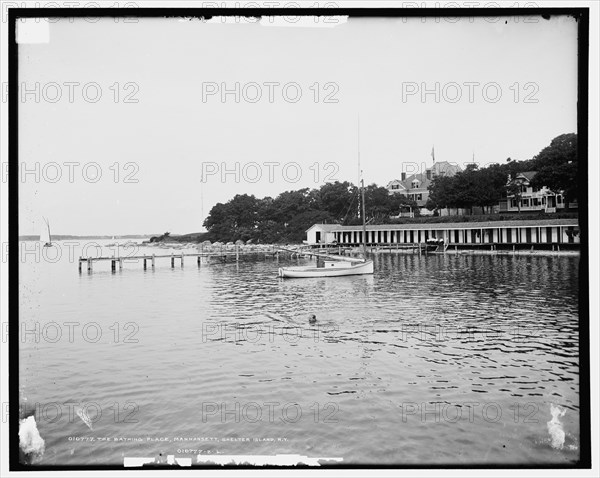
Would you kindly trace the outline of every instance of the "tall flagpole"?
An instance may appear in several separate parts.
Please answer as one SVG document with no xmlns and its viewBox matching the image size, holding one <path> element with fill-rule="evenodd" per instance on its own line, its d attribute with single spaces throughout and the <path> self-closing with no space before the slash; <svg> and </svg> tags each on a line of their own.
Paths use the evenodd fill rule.
<svg viewBox="0 0 600 478">
<path fill-rule="evenodd" d="M 358 150 L 357 152 L 359 167 L 359 180 L 361 196 L 362 215 L 362 235 L 363 257 L 366 262 L 366 216 L 365 207 L 364 184 L 364 180 L 362 177 L 362 171 L 360 168 L 360 115 L 358 118 L 358 123 L 357 146 Z"/>
<path fill-rule="evenodd" d="M 358 181 L 360 184 L 361 177 L 360 156 L 360 115 L 358 115 L 357 128 L 357 138 L 358 158 Z"/>
<path fill-rule="evenodd" d="M 357 184 L 360 188 L 362 174 L 360 162 L 360 114 L 358 114 L 357 129 L 357 147 L 358 155 L 357 153 L 358 173 L 358 179 Z M 361 208 L 359 203 L 358 208 L 358 216 L 361 217 Z"/>
</svg>

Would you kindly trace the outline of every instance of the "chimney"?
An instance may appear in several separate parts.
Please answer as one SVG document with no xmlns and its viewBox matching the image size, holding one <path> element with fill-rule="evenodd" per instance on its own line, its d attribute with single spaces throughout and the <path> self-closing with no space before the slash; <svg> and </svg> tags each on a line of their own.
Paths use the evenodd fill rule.
<svg viewBox="0 0 600 478">
<path fill-rule="evenodd" d="M 427 180 L 431 180 L 431 169 L 427 169 L 426 172 L 426 176 Z"/>
<path fill-rule="evenodd" d="M 406 179 L 406 172 L 402 172 L 401 175 L 401 181 L 405 181 Z"/>
</svg>

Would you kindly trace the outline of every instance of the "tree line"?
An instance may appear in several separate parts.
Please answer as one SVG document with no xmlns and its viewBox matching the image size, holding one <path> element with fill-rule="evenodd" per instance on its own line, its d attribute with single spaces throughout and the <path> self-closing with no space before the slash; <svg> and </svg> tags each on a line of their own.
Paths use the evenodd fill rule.
<svg viewBox="0 0 600 478">
<path fill-rule="evenodd" d="M 577 134 L 569 133 L 554 138 L 549 145 L 530 160 L 518 161 L 508 158 L 505 164 L 494 164 L 481 168 L 474 164 L 468 165 L 465 170 L 451 177 L 436 177 L 429 187 L 429 196 L 426 207 L 434 211 L 446 208 L 461 208 L 471 210 L 475 207 L 480 207 L 485 212 L 509 195 L 520 196 L 520 185 L 515 182 L 508 182 L 509 177 L 514 179 L 520 172 L 537 171 L 531 182 L 532 187 L 540 189 L 544 186 L 554 192 L 563 191 L 566 203 L 578 200 L 578 187 Z"/>
<path fill-rule="evenodd" d="M 300 190 L 286 191 L 274 198 L 268 197 L 260 199 L 253 195 L 239 194 L 227 202 L 214 205 L 204 223 L 204 227 L 208 230 L 208 240 L 226 242 L 240 240 L 261 243 L 299 243 L 306 237 L 305 230 L 315 223 L 332 223 L 348 225 L 363 223 L 359 213 L 360 202 L 359 198 L 360 190 L 357 186 L 347 181 L 341 182 L 335 181 L 314 189 L 305 188 Z M 417 207 L 415 202 L 402 195 L 390 195 L 386 188 L 372 184 L 364 188 L 366 217 L 375 223 L 389 220 L 390 215 L 397 215 L 401 208 Z"/>
<path fill-rule="evenodd" d="M 346 181 L 323 184 L 320 188 L 285 191 L 274 198 L 270 197 L 258 198 L 253 195 L 239 194 L 225 203 L 218 203 L 210 211 L 203 225 L 208 231 L 203 239 L 225 242 L 240 240 L 258 243 L 298 243 L 305 239 L 305 230 L 315 223 L 333 223 L 347 225 L 362 224 L 360 213 L 360 188 Z M 577 200 L 577 136 L 573 134 L 564 134 L 552 140 L 551 144 L 530 160 L 518 161 L 508 158 L 505 164 L 494 164 L 480 169 L 474 164 L 452 177 L 436 177 L 429 188 L 429 198 L 426 206 L 433 211 L 445 208 L 472 208 L 478 205 L 485 211 L 511 193 L 512 186 L 506 183 L 508 176 L 515 177 L 518 173 L 526 171 L 539 171 L 532 181 L 534 188 L 545 186 L 554 191 L 564 191 L 566 201 Z M 384 187 L 373 184 L 365 187 L 365 205 L 367 222 L 374 224 L 395 222 L 390 216 L 397 216 L 401 210 L 411 209 L 418 215 L 417 203 L 401 194 L 392 194 Z"/>
</svg>

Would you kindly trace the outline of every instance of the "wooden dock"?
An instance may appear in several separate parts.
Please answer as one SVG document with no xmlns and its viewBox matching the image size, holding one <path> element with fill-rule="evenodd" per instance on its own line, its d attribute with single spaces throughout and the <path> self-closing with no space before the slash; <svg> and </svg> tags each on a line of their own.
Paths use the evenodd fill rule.
<svg viewBox="0 0 600 478">
<path fill-rule="evenodd" d="M 155 269 L 157 261 L 170 260 L 171 268 L 174 268 L 177 262 L 182 268 L 187 259 L 195 259 L 198 266 L 214 258 L 226 263 L 228 259 L 239 262 L 241 257 L 247 256 L 262 257 L 266 259 L 270 257 L 279 259 L 279 254 L 286 251 L 276 247 L 266 249 L 252 250 L 241 250 L 238 246 L 233 250 L 220 250 L 205 252 L 190 253 L 150 254 L 124 256 L 78 257 L 78 267 L 79 273 L 82 273 L 84 265 L 89 273 L 93 272 L 93 263 L 110 261 L 111 265 L 111 271 L 116 272 L 118 265 L 119 271 L 123 269 L 124 263 L 142 263 L 145 271 L 150 264 L 151 269 Z"/>
</svg>

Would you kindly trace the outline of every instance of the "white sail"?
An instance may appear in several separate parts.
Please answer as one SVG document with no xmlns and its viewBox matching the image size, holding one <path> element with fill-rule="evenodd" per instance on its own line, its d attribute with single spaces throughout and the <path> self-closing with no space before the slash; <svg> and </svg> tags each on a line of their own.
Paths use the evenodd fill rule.
<svg viewBox="0 0 600 478">
<path fill-rule="evenodd" d="M 52 240 L 51 241 L 51 236 L 49 223 L 46 218 L 43 218 L 44 222 L 41 229 L 40 236 L 40 241 L 44 243 L 45 244 L 51 244 Z"/>
</svg>

